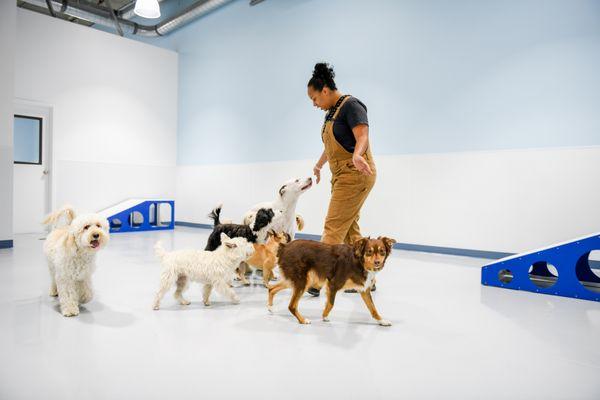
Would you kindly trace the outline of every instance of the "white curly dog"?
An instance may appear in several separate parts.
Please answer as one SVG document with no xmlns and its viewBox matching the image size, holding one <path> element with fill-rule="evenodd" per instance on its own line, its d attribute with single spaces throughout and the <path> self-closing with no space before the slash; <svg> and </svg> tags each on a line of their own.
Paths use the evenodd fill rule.
<svg viewBox="0 0 600 400">
<path fill-rule="evenodd" d="M 44 225 L 49 225 L 54 228 L 48 235 L 44 244 L 44 251 L 47 259 L 51 280 L 49 295 L 54 297 L 58 296 L 62 315 L 67 317 L 79 315 L 79 305 L 89 302 L 93 296 L 91 281 L 91 276 L 95 268 L 96 253 L 109 242 L 109 227 L 107 219 L 95 214 L 84 214 L 76 216 L 74 211 L 70 206 L 66 206 L 61 209 L 47 216 L 43 222 Z"/>
<path fill-rule="evenodd" d="M 210 305 L 209 297 L 213 288 L 222 295 L 229 298 L 235 305 L 241 301 L 229 284 L 236 275 L 236 269 L 241 262 L 249 258 L 254 253 L 254 246 L 243 237 L 230 238 L 224 233 L 220 233 L 221 244 L 215 251 L 194 250 L 190 249 L 167 252 L 162 246 L 161 242 L 157 242 L 155 246 L 155 252 L 162 265 L 160 276 L 160 287 L 154 302 L 154 310 L 158 310 L 162 299 L 167 291 L 176 283 L 175 299 L 182 305 L 187 305 L 191 303 L 183 297 L 183 292 L 187 289 L 189 281 L 204 283 L 203 292 L 203 301 L 206 306 Z"/>
</svg>

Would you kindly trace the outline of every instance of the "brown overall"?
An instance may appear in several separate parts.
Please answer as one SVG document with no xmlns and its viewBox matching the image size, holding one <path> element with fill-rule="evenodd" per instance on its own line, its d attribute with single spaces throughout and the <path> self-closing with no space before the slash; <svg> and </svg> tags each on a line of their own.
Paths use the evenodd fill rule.
<svg viewBox="0 0 600 400">
<path fill-rule="evenodd" d="M 321 241 L 330 244 L 346 243 L 351 244 L 361 237 L 360 229 L 358 223 L 360 211 L 363 204 L 376 181 L 376 169 L 369 146 L 363 155 L 370 167 L 373 175 L 365 175 L 357 170 L 352 161 L 353 154 L 347 151 L 336 139 L 333 132 L 333 126 L 341 108 L 350 96 L 346 96 L 334 110 L 331 118 L 326 119 L 322 131 L 322 138 L 332 175 L 331 184 L 331 197 L 325 222 L 323 235 Z"/>
</svg>

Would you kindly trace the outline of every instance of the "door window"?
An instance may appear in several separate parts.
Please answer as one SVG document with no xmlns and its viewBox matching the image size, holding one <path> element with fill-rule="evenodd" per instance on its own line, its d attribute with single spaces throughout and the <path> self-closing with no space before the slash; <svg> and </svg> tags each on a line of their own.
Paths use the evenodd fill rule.
<svg viewBox="0 0 600 400">
<path fill-rule="evenodd" d="M 14 164 L 25 164 L 42 165 L 42 118 L 18 115 L 14 115 Z"/>
</svg>

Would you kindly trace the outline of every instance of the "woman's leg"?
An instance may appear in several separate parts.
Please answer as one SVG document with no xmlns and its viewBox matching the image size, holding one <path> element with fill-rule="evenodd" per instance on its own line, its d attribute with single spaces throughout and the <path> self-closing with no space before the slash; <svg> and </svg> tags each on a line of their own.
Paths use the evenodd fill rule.
<svg viewBox="0 0 600 400">
<path fill-rule="evenodd" d="M 373 186 L 375 181 L 375 177 L 349 176 L 350 177 L 338 178 L 333 185 L 332 192 L 327 215 L 325 221 L 323 235 L 321 241 L 325 243 L 334 244 L 344 243 L 348 235 L 352 241 L 360 237 L 360 229 L 358 225 L 358 220 L 361 209 Z"/>
<path fill-rule="evenodd" d="M 327 215 L 325 220 L 324 229 L 321 242 L 331 244 L 351 243 L 360 237 L 360 230 L 358 222 L 360 211 L 375 182 L 375 176 L 366 176 L 350 174 L 342 177 L 335 178 L 332 183 L 332 192 Z M 316 288 L 309 288 L 307 292 L 313 296 L 319 296 L 320 291 Z"/>
</svg>

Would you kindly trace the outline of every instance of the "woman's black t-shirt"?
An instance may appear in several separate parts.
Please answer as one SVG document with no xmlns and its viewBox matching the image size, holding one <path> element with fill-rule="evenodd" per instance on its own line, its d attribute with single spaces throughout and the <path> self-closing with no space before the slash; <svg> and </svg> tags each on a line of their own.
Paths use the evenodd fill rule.
<svg viewBox="0 0 600 400">
<path fill-rule="evenodd" d="M 352 131 L 352 129 L 358 125 L 363 124 L 368 125 L 367 108 L 361 101 L 353 97 L 349 97 L 342 106 L 334 123 L 333 127 L 333 131 L 335 138 L 339 144 L 343 146 L 348 152 L 353 153 L 356 144 L 356 140 Z"/>
</svg>

